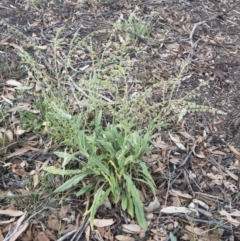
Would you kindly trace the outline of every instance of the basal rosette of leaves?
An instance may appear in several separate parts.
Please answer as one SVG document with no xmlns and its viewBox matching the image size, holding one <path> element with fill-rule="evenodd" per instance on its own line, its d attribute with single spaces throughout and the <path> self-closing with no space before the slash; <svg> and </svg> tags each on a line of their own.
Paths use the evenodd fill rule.
<svg viewBox="0 0 240 241">
<path fill-rule="evenodd" d="M 94 217 L 98 209 L 105 201 L 107 197 L 115 204 L 121 203 L 121 208 L 128 213 L 131 217 L 135 216 L 140 226 L 146 231 L 147 225 L 144 215 L 143 204 L 140 198 L 138 187 L 144 185 L 150 188 L 153 195 L 156 193 L 155 184 L 144 161 L 140 160 L 143 155 L 152 149 L 148 144 L 151 139 L 151 133 L 149 130 L 144 136 L 128 127 L 132 125 L 117 124 L 117 125 L 110 124 L 103 128 L 101 124 L 101 113 L 98 117 L 98 123 L 95 129 L 91 135 L 87 135 L 84 131 L 79 131 L 76 135 L 76 140 L 80 151 L 72 155 L 68 154 L 65 164 L 69 164 L 73 160 L 77 161 L 79 155 L 86 157 L 81 161 L 81 170 L 62 170 L 49 167 L 44 169 L 50 173 L 64 175 L 76 173 L 68 180 L 54 191 L 56 193 L 65 191 L 75 186 L 80 189 L 76 193 L 77 196 L 83 195 L 87 193 L 94 193 L 94 198 L 90 209 L 85 212 L 85 215 L 89 215 L 91 227 L 93 227 L 93 223 Z M 88 184 L 84 187 L 80 187 L 80 183 L 83 179 Z M 64 153 L 57 153 L 60 157 L 64 157 Z"/>
</svg>

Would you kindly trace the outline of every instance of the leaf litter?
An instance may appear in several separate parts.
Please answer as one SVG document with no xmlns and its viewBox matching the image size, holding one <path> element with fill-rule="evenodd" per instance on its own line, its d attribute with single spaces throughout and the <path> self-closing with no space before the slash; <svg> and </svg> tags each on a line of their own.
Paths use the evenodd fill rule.
<svg viewBox="0 0 240 241">
<path fill-rule="evenodd" d="M 149 59 L 133 66 L 136 76 L 132 75 L 132 80 L 138 83 L 138 89 L 144 89 L 144 82 L 166 80 L 176 77 L 176 73 L 188 57 L 191 61 L 177 94 L 179 97 L 212 76 L 214 80 L 193 100 L 197 103 L 208 103 L 228 113 L 226 117 L 198 113 L 185 116 L 185 108 L 173 110 L 180 114 L 171 131 L 163 128 L 153 142 L 155 149 L 144 158 L 152 171 L 152 175 L 157 186 L 157 195 L 152 201 L 145 190 L 141 190 L 141 196 L 146 202 L 145 209 L 149 216 L 148 232 L 144 234 L 134 220 L 109 205 L 103 211 L 99 210 L 98 217 L 95 221 L 95 230 L 91 232 L 83 218 L 83 214 L 87 200 L 77 199 L 69 194 L 65 196 L 72 205 L 66 207 L 62 205 L 60 211 L 50 207 L 47 213 L 41 206 L 36 216 L 32 216 L 30 206 L 27 214 L 22 210 L 10 206 L 5 200 L 7 191 L 11 189 L 13 197 L 25 198 L 39 192 L 45 200 L 50 194 L 39 189 L 39 180 L 32 180 L 36 173 L 40 179 L 44 171 L 31 161 L 36 159 L 40 164 L 58 162 L 56 156 L 51 153 L 51 143 L 32 134 L 30 129 L 22 129 L 17 111 L 19 108 L 38 114 L 27 98 L 19 100 L 18 94 L 22 87 L 29 87 L 33 90 L 34 82 L 30 73 L 27 78 L 17 79 L 14 74 L 20 75 L 16 66 L 12 73 L 1 73 L 0 89 L 1 93 L 1 108 L 8 110 L 8 122 L 1 124 L 0 139 L 4 146 L 0 148 L 1 160 L 1 185 L 2 192 L 0 198 L 5 208 L 1 210 L 0 240 L 58 240 L 58 230 L 64 238 L 72 232 L 76 234 L 76 239 L 85 236 L 86 241 L 93 237 L 97 240 L 139 240 L 141 236 L 146 240 L 175 240 L 192 240 L 194 236 L 199 240 L 222 240 L 239 239 L 239 169 L 240 154 L 239 113 L 239 53 L 239 41 L 235 34 L 239 29 L 239 5 L 231 2 L 223 1 L 216 3 L 209 1 L 203 3 L 198 1 L 169 3 L 144 2 L 137 3 L 139 16 L 150 15 L 152 19 L 151 36 L 155 41 L 146 43 L 139 37 L 139 43 L 145 44 L 149 54 Z M 44 14 L 44 22 L 41 21 L 41 11 L 30 1 L 10 6 L 7 1 L 0 5 L 0 16 L 19 28 L 35 40 L 38 48 L 49 56 L 53 53 L 51 44 L 55 34 L 55 28 L 64 24 L 70 26 L 64 30 L 64 35 L 70 38 L 81 25 L 81 34 L 85 36 L 93 30 L 108 27 L 108 22 L 116 22 L 119 16 L 126 20 L 130 13 L 135 10 L 136 3 L 132 1 L 80 2 L 67 1 L 63 4 L 56 1 L 43 2 Z M 2 61 L 19 60 L 18 66 L 22 65 L 15 51 L 23 47 L 31 52 L 31 47 L 26 41 L 5 32 L 0 41 Z M 153 103 L 161 100 L 162 90 L 154 89 L 150 101 Z M 118 38 L 121 44 L 126 44 L 125 37 L 119 34 Z M 81 72 L 91 67 L 87 64 L 83 64 Z M 84 58 L 84 50 L 76 59 Z M 64 49 L 59 49 L 58 55 L 64 54 Z M 164 90 L 168 92 L 170 87 L 166 85 Z M 37 94 L 39 92 L 38 87 L 34 86 Z M 2 12 L 3 5 L 7 12 Z M 188 38 L 191 33 L 196 34 Z M 46 228 L 42 228 L 42 222 Z M 22 215 L 18 220 L 15 218 Z M 160 40 L 159 44 L 154 43 Z"/>
</svg>

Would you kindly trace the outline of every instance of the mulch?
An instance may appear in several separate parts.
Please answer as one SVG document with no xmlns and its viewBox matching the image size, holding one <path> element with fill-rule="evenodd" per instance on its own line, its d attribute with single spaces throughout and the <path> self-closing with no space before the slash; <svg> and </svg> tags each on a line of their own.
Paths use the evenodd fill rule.
<svg viewBox="0 0 240 241">
<path fill-rule="evenodd" d="M 187 1 L 136 1 L 132 0 L 102 1 L 91 0 L 87 1 L 47 1 L 39 8 L 35 6 L 29 1 L 2 0 L 0 4 L 0 66 L 10 65 L 12 69 L 10 73 L 1 73 L 0 94 L 4 93 L 5 82 L 10 79 L 16 79 L 23 63 L 17 53 L 21 46 L 34 56 L 34 51 L 24 38 L 5 26 L 4 22 L 10 25 L 33 41 L 40 49 L 53 44 L 58 29 L 62 28 L 61 36 L 70 39 L 77 30 L 81 39 L 94 31 L 109 28 L 121 18 L 126 20 L 134 10 L 139 18 L 152 20 L 151 37 L 155 42 L 147 42 L 139 40 L 139 45 L 143 45 L 147 54 L 146 60 L 137 62 L 132 73 L 132 77 L 145 81 L 146 86 L 161 80 L 168 81 L 179 77 L 179 73 L 184 62 L 188 59 L 189 64 L 181 75 L 181 84 L 173 97 L 180 98 L 184 96 L 202 83 L 211 80 L 198 91 L 191 99 L 193 103 L 209 106 L 223 111 L 225 115 L 202 112 L 194 113 L 189 113 L 179 121 L 171 123 L 171 128 L 164 128 L 156 133 L 156 138 L 154 142 L 155 150 L 144 158 L 151 168 L 153 177 L 156 183 L 160 207 L 148 214 L 149 220 L 149 230 L 143 234 L 135 230 L 128 232 L 119 223 L 126 224 L 127 220 L 118 208 L 114 210 L 99 210 L 98 219 L 113 218 L 120 225 L 107 226 L 104 230 L 99 227 L 88 236 L 92 240 L 100 240 L 99 235 L 105 240 L 240 240 L 240 207 L 239 203 L 240 153 L 240 47 L 240 4 L 236 1 L 199 1 L 195 0 Z M 32 223 L 17 240 L 59 240 L 65 234 L 62 229 L 60 236 L 58 232 L 58 225 L 68 214 L 68 222 L 65 228 L 69 228 L 70 224 L 74 226 L 71 231 L 79 225 L 77 218 L 82 213 L 83 199 L 78 207 L 79 199 L 73 197 L 70 202 L 72 207 L 61 207 L 61 212 L 45 208 L 43 212 L 32 217 Z M 167 207 L 190 207 L 198 211 L 197 216 L 175 212 L 165 213 L 160 211 Z M 8 224 L 0 224 L 0 240 L 6 240 Z M 161 100 L 161 89 L 155 89 L 152 94 L 152 102 L 156 103 Z M 79 231 L 79 227 L 75 240 L 86 240 L 79 236 L 87 230 Z M 100 35 L 98 40 L 100 45 L 105 41 L 104 36 Z M 5 168 L 1 178 L 8 174 Z M 135 53 L 135 58 L 142 58 Z M 169 132 L 174 134 L 169 138 Z M 7 186 L 1 185 L 6 190 Z M 5 126 L 1 123 L 0 128 Z"/>
</svg>

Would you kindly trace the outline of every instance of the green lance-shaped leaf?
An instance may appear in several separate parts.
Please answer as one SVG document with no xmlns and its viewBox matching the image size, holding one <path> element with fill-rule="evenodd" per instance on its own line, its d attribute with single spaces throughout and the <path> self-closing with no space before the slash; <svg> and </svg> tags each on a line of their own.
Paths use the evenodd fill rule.
<svg viewBox="0 0 240 241">
<path fill-rule="evenodd" d="M 121 202 L 121 206 L 124 211 L 127 209 L 128 201 L 128 200 L 125 194 L 122 194 L 122 196 L 121 200 L 122 198 Z"/>
<path fill-rule="evenodd" d="M 143 206 L 142 201 L 141 201 L 139 192 L 136 187 L 132 181 L 131 177 L 128 175 L 124 174 L 124 178 L 125 178 L 127 184 L 127 188 L 132 197 L 133 201 L 134 208 L 136 217 L 139 224 L 144 230 L 147 230 L 147 225 L 146 220 L 144 214 Z"/>
<path fill-rule="evenodd" d="M 73 187 L 74 186 L 75 186 L 83 179 L 90 174 L 88 173 L 82 173 L 73 177 L 67 181 L 62 185 L 55 190 L 54 193 L 62 192 L 67 190 Z"/>
<path fill-rule="evenodd" d="M 52 174 L 56 175 L 60 175 L 64 176 L 65 175 L 69 175 L 81 173 L 81 170 L 65 170 L 57 168 L 53 166 L 49 166 L 51 167 L 45 167 L 44 170 L 45 171 Z"/>
<path fill-rule="evenodd" d="M 90 224 L 92 231 L 93 229 L 93 223 L 95 215 L 99 207 L 104 203 L 108 196 L 110 192 L 110 187 L 103 195 L 103 184 L 97 191 L 94 196 L 94 199 L 91 208 L 84 213 L 84 215 L 86 215 L 90 214 Z"/>
<path fill-rule="evenodd" d="M 81 189 L 81 190 L 76 193 L 76 196 L 80 196 L 93 190 L 94 190 L 94 189 L 96 185 L 96 183 L 89 183 L 89 184 L 82 188 Z"/>
</svg>

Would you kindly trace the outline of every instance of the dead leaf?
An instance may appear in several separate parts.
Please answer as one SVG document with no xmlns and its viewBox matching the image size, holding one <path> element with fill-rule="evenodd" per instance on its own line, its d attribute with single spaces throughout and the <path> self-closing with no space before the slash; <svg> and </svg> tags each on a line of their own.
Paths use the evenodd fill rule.
<svg viewBox="0 0 240 241">
<path fill-rule="evenodd" d="M 21 147 L 23 148 L 18 149 L 14 152 L 8 155 L 7 158 L 8 159 L 15 156 L 19 156 L 31 150 L 34 151 L 38 152 L 42 152 L 43 150 L 29 146 L 25 145 L 27 146 Z"/>
<path fill-rule="evenodd" d="M 162 141 L 160 137 L 159 137 L 154 141 L 156 142 L 153 142 L 154 147 L 158 148 L 163 149 L 169 150 L 170 148 L 170 146 L 164 142 Z"/>
<path fill-rule="evenodd" d="M 26 1 L 26 3 L 24 9 L 26 12 L 29 8 L 30 6 L 30 1 Z"/>
<path fill-rule="evenodd" d="M 12 131 L 8 130 L 5 132 L 5 133 L 7 137 L 9 142 L 12 142 L 13 140 L 13 135 Z"/>
<path fill-rule="evenodd" d="M 139 234 L 141 230 L 140 226 L 136 224 L 123 224 L 122 227 L 123 227 L 123 231 L 127 233 L 134 234 Z"/>
<path fill-rule="evenodd" d="M 33 187 L 36 188 L 39 182 L 38 174 L 36 172 L 33 176 Z"/>
<path fill-rule="evenodd" d="M 225 72 L 218 68 L 217 68 L 213 70 L 213 72 L 215 76 L 216 77 L 220 79 L 220 80 L 224 80 L 226 78 L 227 74 Z"/>
<path fill-rule="evenodd" d="M 103 240 L 102 236 L 98 230 L 94 230 L 93 235 L 94 239 L 98 241 L 104 241 L 104 238 Z"/>
<path fill-rule="evenodd" d="M 25 223 L 21 226 L 20 227 L 16 233 L 14 233 L 14 234 L 9 240 L 9 241 L 13 241 L 17 240 L 20 235 L 26 230 L 29 225 L 29 223 L 27 222 Z"/>
<path fill-rule="evenodd" d="M 183 132 L 179 132 L 181 135 L 190 140 L 194 140 L 193 141 L 195 140 L 193 136 L 192 136 L 186 132 L 185 131 Z"/>
<path fill-rule="evenodd" d="M 15 100 L 14 94 L 13 96 L 11 93 L 7 93 L 6 92 L 5 97 L 11 100 Z"/>
<path fill-rule="evenodd" d="M 226 168 L 223 170 L 232 178 L 236 181 L 238 181 L 238 176 L 236 175 Z"/>
<path fill-rule="evenodd" d="M 13 222 L 14 220 L 15 222 L 15 218 L 11 218 L 11 219 L 3 221 L 0 221 L 0 225 L 5 225 Z"/>
<path fill-rule="evenodd" d="M 224 152 L 217 150 L 213 151 L 208 151 L 211 153 L 215 155 L 226 156 L 226 152 L 225 154 Z"/>
<path fill-rule="evenodd" d="M 180 207 L 170 206 L 168 207 L 162 208 L 160 211 L 160 212 L 168 214 L 182 213 L 186 213 L 186 214 L 194 212 L 196 213 L 196 210 L 184 207 Z"/>
<path fill-rule="evenodd" d="M 49 220 L 47 222 L 49 227 L 54 230 L 59 230 L 61 224 L 57 217 L 55 216 L 57 215 L 52 214 L 49 216 Z"/>
<path fill-rule="evenodd" d="M 2 230 L 0 228 L 0 241 L 4 241 L 4 237 L 2 233 Z"/>
<path fill-rule="evenodd" d="M 197 143 L 199 143 L 203 142 L 204 138 L 203 136 L 199 135 L 197 137 Z"/>
<path fill-rule="evenodd" d="M 240 152 L 236 150 L 233 146 L 229 145 L 228 144 L 229 149 L 235 154 L 240 156 Z"/>
<path fill-rule="evenodd" d="M 217 203 L 215 202 L 224 201 L 222 198 L 215 196 L 204 193 L 199 192 L 195 192 L 196 196 L 196 198 L 207 203 L 209 205 L 213 206 Z"/>
<path fill-rule="evenodd" d="M 181 144 L 180 138 L 176 135 L 174 136 L 169 133 L 169 135 L 171 139 L 177 146 L 178 147 L 183 150 L 187 150 L 186 149 L 182 143 Z"/>
<path fill-rule="evenodd" d="M 81 68 L 79 69 L 83 71 L 87 69 L 90 65 L 86 65 Z"/>
<path fill-rule="evenodd" d="M 102 237 L 106 239 L 104 240 L 113 241 L 114 241 L 114 238 L 112 233 L 110 229 L 110 226 L 106 226 L 108 227 L 98 227 L 97 230 L 94 231 L 98 231 L 101 236 L 98 238 L 101 238 L 97 240 L 103 240 Z"/>
<path fill-rule="evenodd" d="M 204 235 L 205 234 L 205 230 L 202 229 L 197 227 L 193 227 L 188 225 L 185 225 L 185 229 L 191 233 L 193 233 L 197 235 Z"/>
<path fill-rule="evenodd" d="M 148 213 L 150 213 L 158 209 L 159 209 L 160 205 L 160 203 L 157 197 L 155 197 L 153 202 L 150 202 L 148 206 L 149 207 L 144 207 L 144 210 Z"/>
<path fill-rule="evenodd" d="M 64 205 L 66 206 L 62 206 L 58 214 L 58 215 L 61 220 L 67 216 L 67 213 L 71 211 L 71 209 L 70 205 Z"/>
<path fill-rule="evenodd" d="M 35 46 L 39 49 L 41 50 L 45 50 L 49 47 L 46 45 L 42 45 L 44 46 Z"/>
<path fill-rule="evenodd" d="M 23 220 L 26 218 L 27 212 L 24 212 L 22 216 L 13 224 L 11 225 L 11 229 L 9 229 L 10 234 L 13 234 L 9 240 L 9 241 L 13 241 L 17 240 L 18 237 L 26 230 L 29 225 L 29 223 L 27 222 L 23 223 Z M 14 235 L 13 233 L 14 231 Z"/>
<path fill-rule="evenodd" d="M 207 210 L 209 210 L 209 206 L 204 202 L 198 199 L 193 199 L 193 201 L 192 199 L 193 203 L 198 204 L 202 207 L 206 209 Z"/>
<path fill-rule="evenodd" d="M 235 210 L 230 213 L 231 216 L 240 217 L 240 211 L 239 210 Z"/>
<path fill-rule="evenodd" d="M 19 125 L 17 128 L 17 129 L 14 130 L 14 133 L 18 136 L 20 136 L 24 134 L 25 133 L 30 131 L 30 129 L 21 129 Z"/>
<path fill-rule="evenodd" d="M 181 237 L 182 240 L 189 241 L 191 238 L 189 234 L 188 233 L 184 233 Z"/>
<path fill-rule="evenodd" d="M 12 79 L 5 82 L 7 83 L 7 84 L 11 86 L 19 87 L 22 86 L 22 85 L 23 84 L 18 81 Z"/>
<path fill-rule="evenodd" d="M 234 125 L 234 129 L 237 129 L 240 125 L 240 118 L 239 116 L 236 120 L 235 118 Z"/>
<path fill-rule="evenodd" d="M 26 162 L 19 160 L 16 161 L 16 159 L 11 166 L 11 170 L 14 174 L 15 173 L 20 176 L 31 176 L 35 174 L 35 170 L 33 170 L 30 172 L 28 172 L 24 169 L 25 165 Z"/>
<path fill-rule="evenodd" d="M 8 36 L 4 38 L 0 41 L 0 45 L 3 45 L 13 36 L 9 35 Z"/>
<path fill-rule="evenodd" d="M 213 173 L 207 173 L 206 176 L 207 176 L 213 180 L 223 180 L 223 176 L 218 174 L 214 175 Z"/>
<path fill-rule="evenodd" d="M 90 237 L 91 231 L 90 225 L 88 225 L 85 231 L 85 239 L 86 241 L 90 241 Z"/>
<path fill-rule="evenodd" d="M 94 219 L 94 226 L 99 227 L 104 227 L 111 226 L 115 221 L 112 219 Z"/>
<path fill-rule="evenodd" d="M 223 180 L 223 182 L 224 186 L 228 189 L 233 193 L 237 192 L 238 190 L 237 186 L 236 186 L 230 182 L 226 180 Z"/>
<path fill-rule="evenodd" d="M 116 235 L 115 238 L 119 241 L 134 241 L 136 240 L 132 237 L 121 235 Z"/>
<path fill-rule="evenodd" d="M 154 214 L 152 213 L 147 213 L 146 216 L 146 220 L 152 220 L 154 218 Z"/>
<path fill-rule="evenodd" d="M 24 214 L 22 211 L 8 209 L 4 209 L 6 210 L 0 210 L 0 215 L 4 215 L 9 216 L 16 217 L 20 216 Z"/>
<path fill-rule="evenodd" d="M 7 98 L 3 95 L 1 96 L 4 101 L 12 106 L 13 104 L 13 102 Z"/>
<path fill-rule="evenodd" d="M 180 164 L 181 162 L 179 158 L 173 157 L 175 158 L 170 158 L 169 161 L 170 162 L 174 164 Z"/>
<path fill-rule="evenodd" d="M 177 66 L 181 66 L 183 61 L 184 60 L 182 60 L 178 58 L 175 60 L 175 62 Z"/>
<path fill-rule="evenodd" d="M 233 225 L 237 227 L 240 225 L 240 222 L 238 220 L 234 219 L 231 217 L 231 213 L 229 213 L 225 210 L 223 210 L 219 211 L 220 215 L 225 216 L 226 216 L 227 220 Z"/>
<path fill-rule="evenodd" d="M 8 159 L 15 156 L 19 156 L 29 151 L 30 149 L 28 147 L 24 147 L 19 149 L 18 149 L 14 152 L 8 155 L 7 158 Z"/>
<path fill-rule="evenodd" d="M 190 195 L 186 193 L 182 193 L 181 191 L 172 189 L 171 191 L 170 189 L 170 194 L 174 195 L 175 197 L 175 195 L 189 199 L 190 199 L 194 198 Z"/>
<path fill-rule="evenodd" d="M 56 241 L 57 239 L 55 235 L 55 233 L 54 235 L 52 231 L 51 233 L 51 231 L 47 229 L 47 230 L 44 231 L 44 232 L 50 240 L 52 240 Z"/>
<path fill-rule="evenodd" d="M 172 199 L 172 206 L 179 207 L 181 207 L 181 201 L 179 197 L 180 196 L 173 196 Z"/>
<path fill-rule="evenodd" d="M 38 241 L 50 241 L 50 240 L 46 235 L 44 232 L 38 232 L 38 233 L 37 237 Z"/>
<path fill-rule="evenodd" d="M 74 225 L 72 224 L 68 224 L 63 228 L 62 228 L 60 233 L 63 235 L 72 231 L 78 228 Z"/>
<path fill-rule="evenodd" d="M 41 113 L 40 112 L 40 110 L 34 110 L 32 106 L 28 103 L 19 103 L 16 107 L 12 108 L 8 111 L 13 112 L 20 110 L 26 110 L 35 114 Z"/>
<path fill-rule="evenodd" d="M 120 43 L 125 44 L 126 42 L 123 37 L 119 34 L 118 35 L 118 36 Z"/>
<path fill-rule="evenodd" d="M 165 46 L 168 50 L 172 51 L 177 52 L 179 48 L 179 45 L 176 41 L 175 43 L 165 44 Z"/>
<path fill-rule="evenodd" d="M 203 152 L 201 151 L 198 152 L 200 153 L 196 153 L 194 149 L 193 151 L 194 155 L 197 157 L 202 159 L 206 157 L 205 156 Z"/>
</svg>

